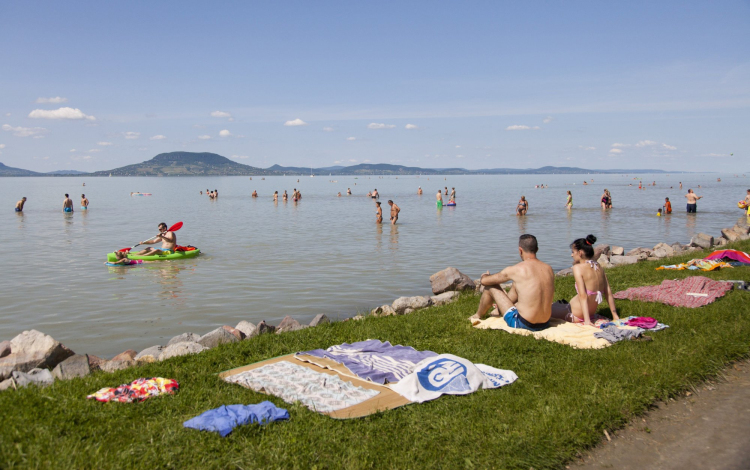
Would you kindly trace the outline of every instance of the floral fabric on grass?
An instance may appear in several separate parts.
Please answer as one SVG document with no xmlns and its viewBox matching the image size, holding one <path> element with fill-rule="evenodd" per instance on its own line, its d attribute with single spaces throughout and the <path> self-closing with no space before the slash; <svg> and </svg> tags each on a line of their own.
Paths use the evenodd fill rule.
<svg viewBox="0 0 750 470">
<path fill-rule="evenodd" d="M 180 388 L 177 380 L 158 377 L 148 379 L 144 378 L 139 378 L 129 384 L 124 384 L 114 388 L 103 388 L 93 394 L 87 396 L 88 399 L 94 399 L 101 402 L 108 402 L 113 401 L 125 403 L 138 402 L 163 394 L 173 394 Z"/>
</svg>

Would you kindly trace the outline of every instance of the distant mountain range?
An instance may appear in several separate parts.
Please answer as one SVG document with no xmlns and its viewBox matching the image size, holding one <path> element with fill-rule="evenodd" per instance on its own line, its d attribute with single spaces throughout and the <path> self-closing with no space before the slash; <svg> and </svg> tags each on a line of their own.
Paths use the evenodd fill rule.
<svg viewBox="0 0 750 470">
<path fill-rule="evenodd" d="M 239 176 L 326 175 L 479 175 L 566 174 L 600 174 L 667 173 L 663 170 L 649 169 L 629 169 L 597 170 L 572 167 L 559 167 L 547 166 L 540 168 L 517 169 L 505 168 L 470 170 L 459 168 L 447 168 L 435 169 L 385 164 L 361 164 L 347 167 L 337 166 L 316 168 L 298 167 L 285 167 L 277 165 L 264 169 L 241 164 L 214 153 L 171 152 L 160 154 L 147 161 L 110 170 L 89 173 L 73 170 L 63 170 L 47 173 L 40 173 L 6 166 L 0 163 L 0 176 L 62 176 L 75 175 L 98 176 Z"/>
</svg>

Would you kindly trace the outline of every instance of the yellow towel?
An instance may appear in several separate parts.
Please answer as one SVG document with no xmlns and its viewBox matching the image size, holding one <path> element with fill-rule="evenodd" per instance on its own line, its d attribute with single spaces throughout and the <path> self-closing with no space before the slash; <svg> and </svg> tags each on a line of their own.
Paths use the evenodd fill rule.
<svg viewBox="0 0 750 470">
<path fill-rule="evenodd" d="M 568 345 L 577 349 L 600 349 L 612 345 L 606 339 L 594 337 L 594 333 L 601 330 L 593 326 L 589 326 L 581 324 L 574 324 L 563 320 L 551 319 L 549 328 L 537 332 L 509 327 L 502 317 L 490 317 L 473 324 L 474 328 L 485 329 L 495 329 L 526 336 L 530 335 L 538 339 L 543 339 Z M 636 329 L 632 327 L 623 326 L 624 329 Z"/>
</svg>

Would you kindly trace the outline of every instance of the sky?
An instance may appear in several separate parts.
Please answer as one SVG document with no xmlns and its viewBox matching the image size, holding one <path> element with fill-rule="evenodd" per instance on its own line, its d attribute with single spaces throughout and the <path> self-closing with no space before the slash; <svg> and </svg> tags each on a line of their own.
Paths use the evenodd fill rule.
<svg viewBox="0 0 750 470">
<path fill-rule="evenodd" d="M 636 168 L 693 171 L 734 171 L 750 152 L 750 10 L 749 1 L 664 1 L 656 2 L 505 2 L 501 1 L 327 2 L 294 1 L 274 2 L 0 2 L 0 163 L 41 172 L 68 169 L 87 171 L 106 170 L 147 160 L 160 153 L 174 151 L 213 152 L 250 166 L 324 166 L 385 163 L 432 168 L 535 168 L 548 165 L 595 169 Z"/>
</svg>

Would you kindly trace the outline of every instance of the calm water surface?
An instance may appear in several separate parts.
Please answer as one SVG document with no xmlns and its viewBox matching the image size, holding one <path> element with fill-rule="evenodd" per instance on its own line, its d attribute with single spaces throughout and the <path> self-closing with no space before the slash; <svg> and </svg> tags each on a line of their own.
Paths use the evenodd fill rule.
<svg viewBox="0 0 750 470">
<path fill-rule="evenodd" d="M 105 356 L 164 343 L 172 336 L 187 331 L 203 334 L 222 324 L 235 325 L 239 320 L 279 322 L 286 314 L 307 322 L 319 313 L 340 319 L 391 301 L 401 295 L 430 294 L 429 275 L 450 265 L 475 278 L 488 269 L 494 272 L 517 260 L 517 238 L 527 232 L 539 237 L 541 258 L 557 270 L 570 266 L 568 244 L 574 239 L 592 233 L 602 242 L 627 247 L 652 246 L 661 241 L 686 243 L 697 231 L 716 235 L 742 215 L 736 207 L 750 183 L 744 176 L 696 175 L 641 175 L 644 182 L 656 180 L 657 186 L 638 191 L 633 175 L 587 175 L 403 177 L 299 177 L 265 177 L 105 178 L 0 178 L 0 242 L 3 249 L 0 289 L 0 340 L 9 339 L 25 329 L 35 328 L 51 335 L 76 351 Z M 105 254 L 154 236 L 159 222 L 185 222 L 177 242 L 198 246 L 204 253 L 196 259 L 113 268 L 104 266 Z M 364 195 L 375 187 L 380 193 L 386 223 L 388 219 L 387 199 L 392 199 L 403 209 L 397 226 L 375 224 L 375 204 Z M 91 201 L 90 210 L 66 214 L 60 211 L 66 191 L 77 202 L 83 191 Z M 436 210 L 435 193 L 446 186 L 456 188 L 458 206 Z M 272 192 L 296 188 L 304 194 L 302 202 L 272 203 Z M 684 195 L 689 187 L 703 196 L 696 215 L 686 215 Z M 602 211 L 598 202 L 605 186 L 613 193 L 614 210 Z M 531 202 L 528 217 L 515 217 L 515 205 L 522 194 Z M 654 215 L 667 196 L 673 201 L 674 215 L 658 218 Z M 14 213 L 12 207 L 23 195 L 29 198 L 23 215 Z M 207 188 L 219 189 L 220 198 L 214 202 L 199 194 Z M 574 208 L 570 213 L 564 208 L 567 189 L 573 192 Z M 153 192 L 151 197 L 130 197 L 130 191 Z M 595 181 L 584 187 L 582 181 L 593 177 Z M 534 189 L 543 182 L 549 189 Z M 249 197 L 257 189 L 260 198 Z M 355 193 L 346 197 L 347 186 Z M 416 196 L 420 185 L 425 194 Z"/>
</svg>

